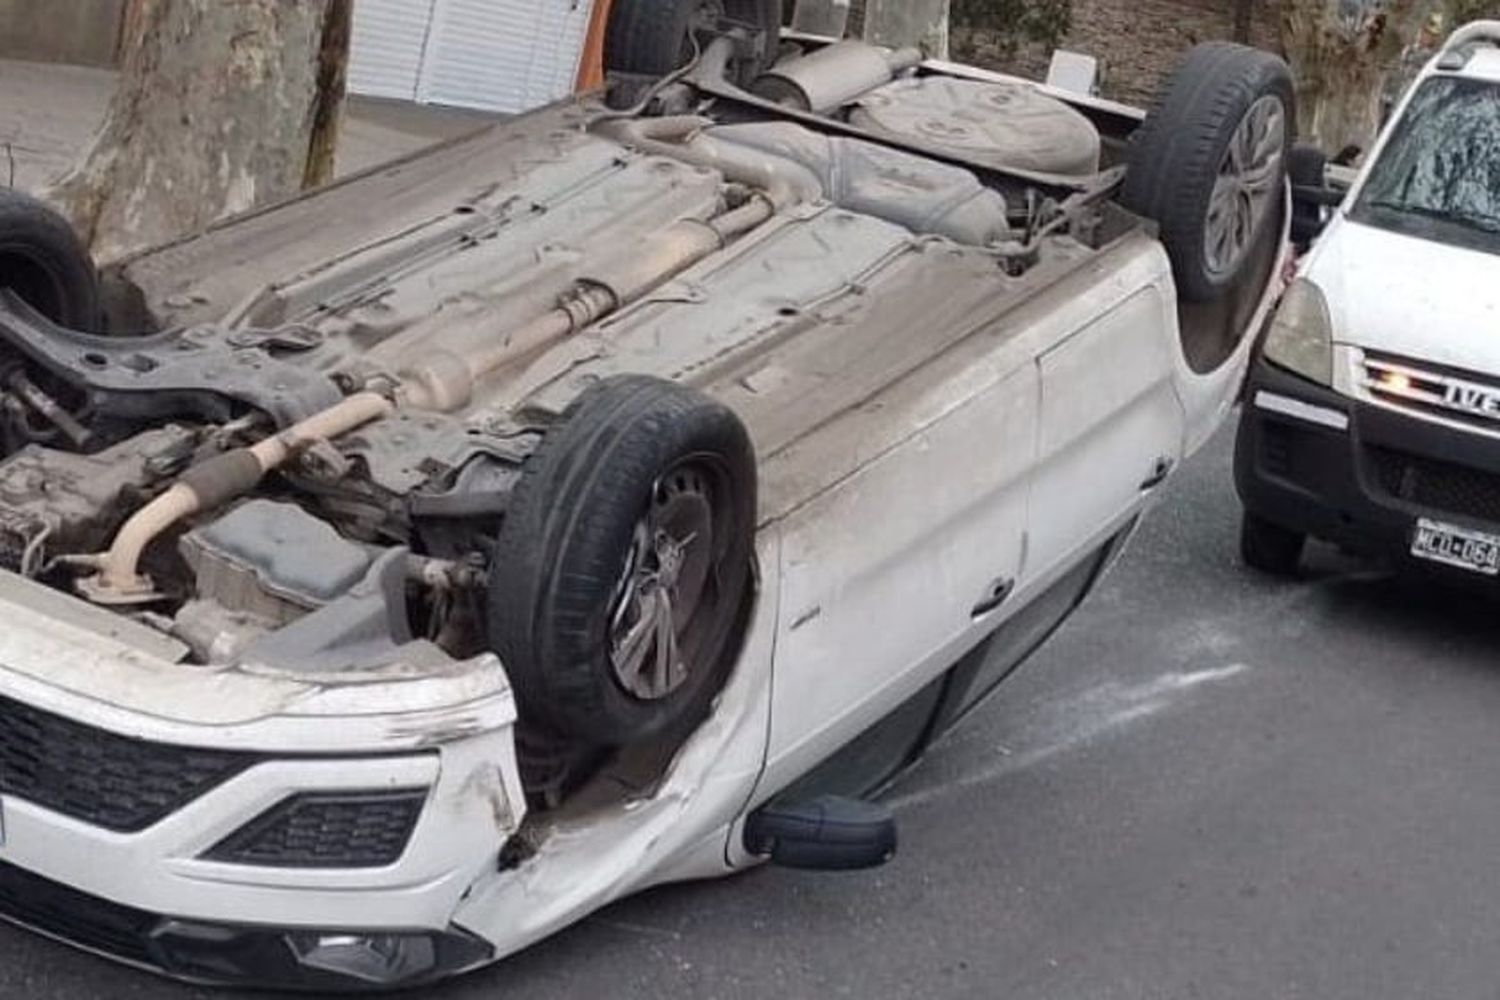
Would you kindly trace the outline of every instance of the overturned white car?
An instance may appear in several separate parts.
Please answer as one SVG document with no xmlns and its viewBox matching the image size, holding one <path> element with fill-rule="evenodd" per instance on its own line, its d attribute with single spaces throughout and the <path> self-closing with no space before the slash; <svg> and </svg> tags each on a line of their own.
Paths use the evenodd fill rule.
<svg viewBox="0 0 1500 1000">
<path fill-rule="evenodd" d="M 895 848 L 889 817 L 861 802 L 963 715 L 1078 605 L 1174 467 L 1215 429 L 1231 406 L 1282 266 L 1286 213 L 1282 159 L 1293 132 L 1292 83 L 1276 58 L 1226 44 L 1194 49 L 1152 114 L 860 44 L 790 39 L 777 53 L 762 2 L 728 3 L 725 20 L 661 20 L 645 0 L 616 3 L 611 52 L 629 108 L 567 102 L 95 273 L 59 221 L 22 197 L 0 193 L 0 699 L 0 916 L 83 947 L 184 979 L 325 990 L 412 986 L 496 961 L 627 893 L 669 880 L 725 875 L 764 859 L 833 869 L 879 863 Z M 663 52 L 686 58 L 684 69 L 647 83 Z"/>
</svg>

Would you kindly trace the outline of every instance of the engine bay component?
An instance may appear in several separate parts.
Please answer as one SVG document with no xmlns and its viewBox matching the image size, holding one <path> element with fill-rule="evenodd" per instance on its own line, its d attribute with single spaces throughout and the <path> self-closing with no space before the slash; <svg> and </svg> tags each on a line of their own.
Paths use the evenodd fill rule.
<svg viewBox="0 0 1500 1000">
<path fill-rule="evenodd" d="M 182 426 L 173 425 L 146 432 L 94 455 L 82 455 L 30 445 L 0 464 L 0 566 L 30 576 L 40 569 L 44 547 L 59 551 L 88 551 L 101 545 L 122 519 L 130 501 L 181 469 L 192 457 L 197 435 Z"/>
<path fill-rule="evenodd" d="M 129 604 L 153 601 L 159 596 L 152 582 L 137 572 L 141 556 L 152 541 L 177 522 L 196 513 L 216 507 L 253 489 L 265 474 L 282 465 L 293 456 L 393 412 L 393 404 L 378 393 L 364 392 L 352 396 L 278 434 L 249 447 L 227 452 L 191 468 L 171 489 L 137 512 L 119 532 L 109 550 L 99 558 L 99 574 L 79 582 L 81 593 L 100 604 Z"/>
<path fill-rule="evenodd" d="M 239 331 L 227 338 L 219 328 L 188 328 L 147 335 L 106 337 L 65 328 L 48 320 L 8 289 L 0 289 L 0 343 L 71 389 L 89 395 L 95 419 L 152 420 L 186 419 L 190 416 L 222 423 L 247 406 L 268 414 L 282 427 L 336 404 L 341 394 L 333 381 L 314 366 L 299 364 L 284 355 L 308 351 L 317 341 L 275 331 Z"/>
<path fill-rule="evenodd" d="M 1099 171 L 1102 145 L 1099 132 L 1085 116 L 1068 105 L 1025 84 L 990 83 L 937 76 L 895 81 L 859 99 L 851 117 L 851 123 L 878 135 L 918 142 L 935 150 L 1002 171 L 1012 169 L 1071 176 L 1089 176 Z"/>
<path fill-rule="evenodd" d="M 184 535 L 178 546 L 195 577 L 195 597 L 180 609 L 171 627 L 172 633 L 186 642 L 205 663 L 230 661 L 252 642 L 345 595 L 366 577 L 373 560 L 370 551 L 341 537 L 330 525 L 292 504 L 258 498 L 241 505 L 219 519 Z"/>
<path fill-rule="evenodd" d="M 212 523 L 184 535 L 179 547 L 196 577 L 198 597 L 216 602 L 231 611 L 255 614 L 282 625 L 345 594 L 367 574 L 372 558 L 363 547 L 342 537 L 330 525 L 292 504 L 259 499 L 247 502 Z"/>
<path fill-rule="evenodd" d="M 779 63 L 755 82 L 753 90 L 757 95 L 785 106 L 815 113 L 832 111 L 920 64 L 923 57 L 920 49 L 910 48 L 894 51 L 851 40 L 837 43 L 807 55 L 796 56 Z"/>
</svg>

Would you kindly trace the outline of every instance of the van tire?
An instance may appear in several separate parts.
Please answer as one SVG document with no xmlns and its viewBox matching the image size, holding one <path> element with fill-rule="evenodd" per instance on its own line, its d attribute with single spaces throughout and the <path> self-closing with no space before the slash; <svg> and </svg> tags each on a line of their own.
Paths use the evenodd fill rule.
<svg viewBox="0 0 1500 1000">
<path fill-rule="evenodd" d="M 1295 578 L 1298 574 L 1307 539 L 1305 535 L 1277 525 L 1247 510 L 1242 518 L 1240 545 L 1242 559 L 1248 567 L 1270 575 L 1285 578 Z"/>
</svg>

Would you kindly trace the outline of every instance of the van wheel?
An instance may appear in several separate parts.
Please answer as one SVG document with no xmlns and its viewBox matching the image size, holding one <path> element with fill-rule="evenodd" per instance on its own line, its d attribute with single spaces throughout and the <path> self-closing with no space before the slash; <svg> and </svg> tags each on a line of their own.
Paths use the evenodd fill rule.
<svg viewBox="0 0 1500 1000">
<path fill-rule="evenodd" d="M 8 288 L 56 324 L 90 333 L 98 328 L 100 301 L 98 276 L 88 253 L 68 222 L 60 215 L 36 199 L 12 190 L 0 190 L 0 288 Z"/>
<path fill-rule="evenodd" d="M 1246 510 L 1243 516 L 1240 545 L 1243 562 L 1251 568 L 1271 575 L 1288 578 L 1297 576 L 1306 542 L 1306 536 L 1272 523 Z"/>
<path fill-rule="evenodd" d="M 697 721 L 705 714 L 727 675 L 742 614 L 752 596 L 751 567 L 756 509 L 756 473 L 752 446 L 742 423 L 728 408 L 694 390 L 645 375 L 605 379 L 582 394 L 527 463 L 507 511 L 490 573 L 487 616 L 492 646 L 500 656 L 515 689 L 524 720 L 593 747 L 630 745 Z"/>
<path fill-rule="evenodd" d="M 1245 277 L 1258 245 L 1281 220 L 1288 155 L 1295 132 L 1295 102 L 1291 73 L 1284 61 L 1267 53 L 1232 43 L 1205 43 L 1193 48 L 1168 82 L 1166 90 L 1133 139 L 1128 173 L 1120 199 L 1126 208 L 1156 221 L 1173 266 L 1179 293 L 1188 301 L 1205 302 L 1219 298 Z"/>
<path fill-rule="evenodd" d="M 768 67 L 777 50 L 780 32 L 780 0 L 614 0 L 605 38 L 605 64 L 610 71 L 662 78 L 685 65 L 693 55 L 693 33 L 727 19 L 755 31 L 754 57 L 739 60 L 733 67 L 734 80 L 746 87 Z"/>
</svg>

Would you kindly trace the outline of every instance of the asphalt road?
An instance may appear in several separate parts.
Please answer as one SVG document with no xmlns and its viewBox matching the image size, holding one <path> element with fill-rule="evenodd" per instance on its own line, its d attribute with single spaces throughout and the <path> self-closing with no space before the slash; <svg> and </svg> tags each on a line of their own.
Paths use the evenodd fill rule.
<svg viewBox="0 0 1500 1000">
<path fill-rule="evenodd" d="M 1494 603 L 1390 580 L 1320 548 L 1306 582 L 1286 586 L 1249 575 L 1234 562 L 1236 522 L 1226 436 L 1189 465 L 1119 567 L 1068 627 L 891 794 L 901 820 L 902 854 L 877 873 L 837 877 L 766 869 L 726 882 L 669 888 L 620 904 L 497 968 L 428 994 L 438 999 L 799 997 L 1213 998 L 1351 1000 L 1500 997 L 1500 769 L 1500 684 Z M 203 997 L 8 929 L 0 929 L 0 997 Z"/>
</svg>

